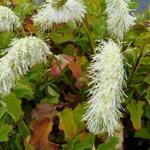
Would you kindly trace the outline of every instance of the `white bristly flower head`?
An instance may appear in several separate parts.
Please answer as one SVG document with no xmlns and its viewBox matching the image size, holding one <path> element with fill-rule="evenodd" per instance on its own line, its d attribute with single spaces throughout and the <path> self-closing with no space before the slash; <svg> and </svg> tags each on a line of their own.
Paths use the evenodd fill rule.
<svg viewBox="0 0 150 150">
<path fill-rule="evenodd" d="M 0 6 L 0 32 L 11 31 L 13 31 L 14 28 L 18 28 L 22 25 L 21 24 L 19 17 L 9 8 L 4 6 Z"/>
<path fill-rule="evenodd" d="M 0 59 L 0 92 L 2 95 L 6 95 L 9 94 L 10 91 L 13 86 L 15 86 L 16 82 L 21 76 L 25 75 L 30 68 L 39 63 L 46 62 L 47 58 L 47 56 L 52 54 L 49 49 L 49 48 L 45 42 L 44 42 L 40 39 L 36 37 L 29 36 L 21 39 L 15 39 L 11 44 L 11 46 L 6 55 Z"/>
<path fill-rule="evenodd" d="M 124 33 L 128 31 L 135 23 L 136 17 L 132 15 L 131 14 L 129 7 L 130 0 L 106 0 L 107 8 L 106 10 L 108 15 L 108 19 L 107 21 L 108 25 L 108 29 L 112 36 L 114 36 L 121 40 L 123 39 Z"/>
<path fill-rule="evenodd" d="M 46 0 L 46 2 L 42 7 L 37 14 L 38 15 L 33 16 L 33 21 L 36 26 L 40 26 L 38 27 L 42 30 L 46 30 L 49 29 L 53 27 L 53 25 L 57 24 L 66 23 L 70 21 L 72 22 L 76 22 L 81 23 L 85 15 L 85 6 L 78 0 Z"/>
<path fill-rule="evenodd" d="M 115 131 L 119 129 L 120 127 L 119 118 L 120 120 L 121 114 L 120 109 L 122 109 L 121 104 L 124 101 L 122 88 L 124 84 L 124 74 L 125 74 L 123 62 L 123 57 L 121 51 L 121 46 L 116 44 L 111 39 L 107 42 L 103 41 L 99 43 L 99 46 L 95 49 L 96 53 L 93 57 L 93 59 L 89 68 L 89 72 L 91 80 L 92 81 L 88 84 L 92 87 L 89 90 L 89 97 L 88 106 L 85 114 L 83 118 L 83 120 L 87 121 L 87 128 L 92 132 L 95 134 L 103 133 L 108 131 L 109 135 L 113 135 Z"/>
</svg>

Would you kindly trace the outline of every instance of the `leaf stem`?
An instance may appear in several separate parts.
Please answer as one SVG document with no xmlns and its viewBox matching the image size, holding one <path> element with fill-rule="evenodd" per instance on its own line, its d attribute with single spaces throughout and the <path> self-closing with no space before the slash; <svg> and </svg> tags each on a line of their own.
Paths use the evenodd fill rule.
<svg viewBox="0 0 150 150">
<path fill-rule="evenodd" d="M 134 66 L 133 65 L 133 69 L 130 77 L 128 81 L 128 85 L 127 83 L 128 86 L 131 84 L 132 80 L 134 77 L 140 65 L 141 61 L 144 56 L 144 52 L 143 54 L 144 50 L 144 47 L 146 46 L 142 46 L 141 49 L 141 51 L 139 56 Z"/>
<path fill-rule="evenodd" d="M 86 15 L 85 17 L 85 24 L 84 22 L 85 27 L 88 37 L 90 44 L 91 49 L 91 53 L 94 54 L 95 53 L 94 48 L 94 44 L 92 39 L 91 34 L 89 30 L 89 25 L 88 20 Z"/>
</svg>

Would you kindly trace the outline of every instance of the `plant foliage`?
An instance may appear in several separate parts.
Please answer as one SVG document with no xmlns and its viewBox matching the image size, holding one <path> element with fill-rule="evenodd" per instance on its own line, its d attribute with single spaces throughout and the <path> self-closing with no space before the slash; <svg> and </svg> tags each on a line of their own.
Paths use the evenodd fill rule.
<svg viewBox="0 0 150 150">
<path fill-rule="evenodd" d="M 82 117 L 85 112 L 85 103 L 88 99 L 87 93 L 88 73 L 87 69 L 91 60 L 91 57 L 97 44 L 96 39 L 106 39 L 110 36 L 107 30 L 107 24 L 106 5 L 104 0 L 83 0 L 86 6 L 87 13 L 83 23 L 76 26 L 71 22 L 64 24 L 55 26 L 52 30 L 41 33 L 38 28 L 34 26 L 31 18 L 40 7 L 42 1 L 38 0 L 30 1 L 32 0 L 1 0 L 0 5 L 10 5 L 23 22 L 23 28 L 12 32 L 8 32 L 0 33 L 0 57 L 2 58 L 7 52 L 5 49 L 9 48 L 11 42 L 14 37 L 20 37 L 32 35 L 36 35 L 46 41 L 49 46 L 51 46 L 51 51 L 62 59 L 51 58 L 44 64 L 35 65 L 25 76 L 20 79 L 9 95 L 0 98 L 0 150 L 56 150 L 60 149 L 67 150 L 113 150 L 121 142 L 120 137 L 124 139 L 123 145 L 127 149 L 132 149 L 132 147 L 137 150 L 146 150 L 150 149 L 149 139 L 150 141 L 150 8 L 142 14 L 137 14 L 137 20 L 136 24 L 130 31 L 125 34 L 123 48 L 123 52 L 125 64 L 125 68 L 127 73 L 127 85 L 124 90 L 127 96 L 122 108 L 124 108 L 122 121 L 124 135 L 119 134 L 115 137 L 111 137 L 108 139 L 107 134 L 95 136 L 87 131 L 85 124 L 82 120 Z M 138 6 L 134 0 L 130 7 L 134 9 Z"/>
</svg>

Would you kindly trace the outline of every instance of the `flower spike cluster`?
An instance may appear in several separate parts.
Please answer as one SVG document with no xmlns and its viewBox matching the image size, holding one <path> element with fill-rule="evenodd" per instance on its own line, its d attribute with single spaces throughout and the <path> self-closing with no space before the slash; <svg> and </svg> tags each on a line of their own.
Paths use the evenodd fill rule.
<svg viewBox="0 0 150 150">
<path fill-rule="evenodd" d="M 46 2 L 42 7 L 37 14 L 38 15 L 33 16 L 33 21 L 36 26 L 40 26 L 39 27 L 42 31 L 50 29 L 55 24 L 57 24 L 66 23 L 70 21 L 73 22 L 77 22 L 81 23 L 85 15 L 85 6 L 78 0 L 46 0 Z"/>
<path fill-rule="evenodd" d="M 15 39 L 11 44 L 11 46 L 8 52 L 5 56 L 0 59 L 0 93 L 3 95 L 8 95 L 11 89 L 15 84 L 18 79 L 22 76 L 25 75 L 30 68 L 35 65 L 42 62 L 46 62 L 47 56 L 47 55 L 52 54 L 49 49 L 49 48 L 45 42 L 38 38 L 29 36 L 21 39 Z"/>
<path fill-rule="evenodd" d="M 15 15 L 13 11 L 7 7 L 3 6 L 0 6 L 0 32 L 11 31 L 13 31 L 14 28 L 18 28 L 22 25 L 21 24 L 19 17 Z"/>
<path fill-rule="evenodd" d="M 96 53 L 93 57 L 93 59 L 89 68 L 89 72 L 91 80 L 92 81 L 88 84 L 92 87 L 89 90 L 89 96 L 88 107 L 85 114 L 83 118 L 83 120 L 87 121 L 87 128 L 92 132 L 95 134 L 103 133 L 108 131 L 109 135 L 113 135 L 115 131 L 116 130 L 120 128 L 119 120 L 121 116 L 121 112 L 120 111 L 121 107 L 121 103 L 124 101 L 122 87 L 125 83 L 124 82 L 124 76 L 125 74 L 123 62 L 123 57 L 121 51 L 121 46 L 116 44 L 111 39 L 107 42 L 103 41 L 99 43 L 99 46 L 95 49 Z"/>
<path fill-rule="evenodd" d="M 112 36 L 114 36 L 121 40 L 123 39 L 124 33 L 128 31 L 135 23 L 136 17 L 131 15 L 131 13 L 129 7 L 130 0 L 106 0 L 107 7 L 106 12 L 107 10 L 108 18 L 107 22 L 108 26 L 108 29 Z"/>
</svg>

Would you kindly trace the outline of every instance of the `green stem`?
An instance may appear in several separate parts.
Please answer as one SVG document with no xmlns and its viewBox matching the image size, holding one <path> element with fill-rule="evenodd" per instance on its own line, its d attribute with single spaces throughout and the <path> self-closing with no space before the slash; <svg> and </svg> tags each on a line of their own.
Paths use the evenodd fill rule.
<svg viewBox="0 0 150 150">
<path fill-rule="evenodd" d="M 130 77 L 128 81 L 128 86 L 131 84 L 132 80 L 134 77 L 140 65 L 142 58 L 143 60 L 144 54 L 144 46 L 142 46 L 140 54 L 134 66 L 133 65 L 133 69 Z"/>
<path fill-rule="evenodd" d="M 88 37 L 90 44 L 91 49 L 91 53 L 94 54 L 95 53 L 94 48 L 94 44 L 92 39 L 91 34 L 89 30 L 89 26 L 87 17 L 85 17 L 85 24 L 84 22 L 85 27 Z"/>
</svg>

